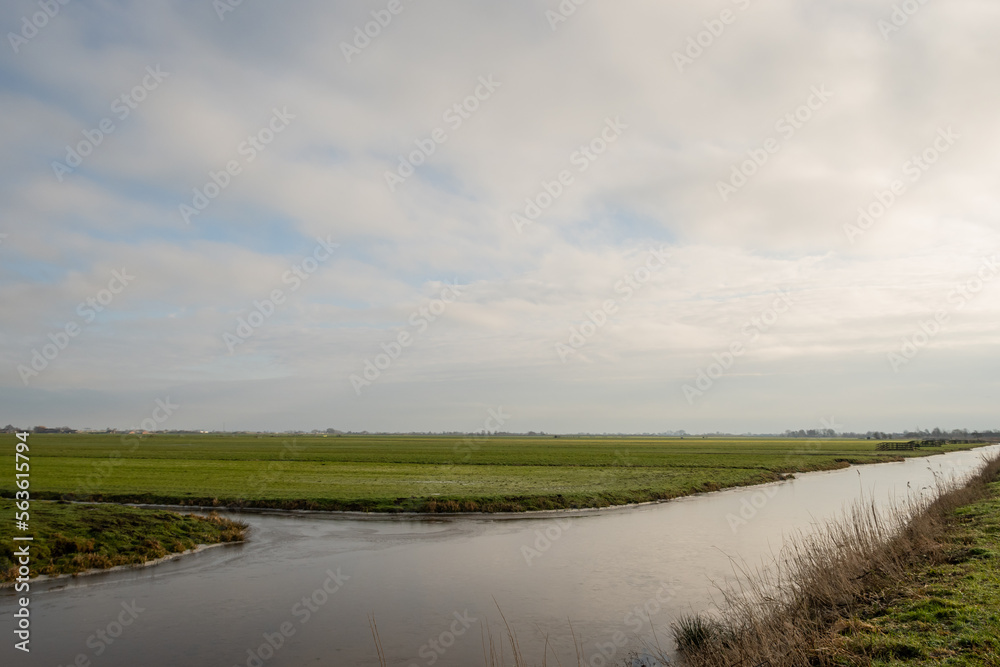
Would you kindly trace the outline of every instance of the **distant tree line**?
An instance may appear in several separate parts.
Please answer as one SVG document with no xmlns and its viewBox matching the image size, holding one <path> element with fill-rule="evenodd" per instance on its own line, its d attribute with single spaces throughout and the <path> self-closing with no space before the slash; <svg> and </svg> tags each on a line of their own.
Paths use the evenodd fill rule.
<svg viewBox="0 0 1000 667">
<path fill-rule="evenodd" d="M 832 429 L 787 430 L 783 433 L 783 437 L 794 438 L 858 438 L 884 440 L 916 439 L 929 440 L 973 440 L 1000 437 L 1000 429 L 986 430 L 953 429 L 947 430 L 936 427 L 932 430 L 922 429 L 901 431 L 897 432 L 875 431 L 868 431 L 864 433 L 850 432 L 837 433 Z"/>
<path fill-rule="evenodd" d="M 774 437 L 818 439 L 823 438 L 836 438 L 882 440 L 963 440 L 1000 439 L 1000 429 L 979 430 L 961 429 L 946 430 L 936 427 L 930 430 L 924 429 L 897 431 L 838 432 L 831 428 L 787 430 L 780 434 L 770 433 L 754 434 L 749 432 L 740 434 L 721 432 L 690 434 L 683 430 L 654 432 L 583 433 L 561 434 L 566 436 L 607 437 L 701 437 L 717 438 L 728 437 Z M 530 431 L 522 433 L 499 431 L 490 432 L 486 431 L 472 432 L 460 431 L 428 432 L 391 432 L 345 431 L 329 428 L 324 430 L 316 429 L 309 431 L 296 430 L 280 432 L 285 435 L 325 434 L 330 435 L 403 435 L 426 436 L 503 436 L 521 437 L 528 436 L 553 437 L 544 431 Z M 79 431 L 67 426 L 55 427 L 37 426 L 31 429 L 20 429 L 8 424 L 0 432 L 6 434 L 27 431 L 35 433 L 76 433 Z M 204 433 L 220 433 L 218 431 L 172 430 L 159 433 L 189 434 Z M 228 435 L 274 433 L 269 431 L 228 431 Z M 109 427 L 104 433 L 117 433 L 118 429 Z"/>
<path fill-rule="evenodd" d="M 57 427 L 52 428 L 44 426 L 37 426 L 32 429 L 22 429 L 16 428 L 12 425 L 9 424 L 2 429 L 0 429 L 0 433 L 6 433 L 4 434 L 21 432 L 44 433 L 76 433 L 77 431 L 67 426 Z"/>
</svg>

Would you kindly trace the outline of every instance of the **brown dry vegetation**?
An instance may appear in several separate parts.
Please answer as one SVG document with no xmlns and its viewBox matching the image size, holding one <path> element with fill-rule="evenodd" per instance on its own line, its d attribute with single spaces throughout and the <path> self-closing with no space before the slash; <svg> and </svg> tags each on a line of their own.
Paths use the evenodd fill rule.
<svg viewBox="0 0 1000 667">
<path fill-rule="evenodd" d="M 946 561 L 950 557 L 945 535 L 957 509 L 989 496 L 989 483 L 1000 477 L 1000 458 L 990 461 L 967 484 L 941 486 L 939 495 L 931 502 L 913 503 L 885 515 L 870 505 L 856 505 L 845 520 L 833 523 L 817 535 L 797 540 L 780 555 L 773 567 L 741 572 L 743 584 L 724 591 L 724 610 L 718 617 L 700 616 L 682 618 L 673 628 L 683 664 L 693 667 L 739 666 L 748 667 L 821 667 L 829 665 L 858 664 L 856 655 L 845 653 L 833 638 L 859 622 L 855 612 L 892 594 L 906 583 L 915 569 Z"/>
<path fill-rule="evenodd" d="M 249 528 L 248 524 L 213 515 L 206 517 L 111 505 L 88 505 L 53 502 L 35 501 L 30 510 L 35 539 L 32 550 L 31 576 L 73 574 L 90 570 L 141 564 L 173 554 L 181 553 L 203 544 L 238 542 L 244 540 Z M 18 576 L 15 560 L 15 543 L 10 535 L 0 538 L 0 582 L 11 582 Z M 0 499 L 0 511 L 13 516 L 14 501 Z"/>
</svg>

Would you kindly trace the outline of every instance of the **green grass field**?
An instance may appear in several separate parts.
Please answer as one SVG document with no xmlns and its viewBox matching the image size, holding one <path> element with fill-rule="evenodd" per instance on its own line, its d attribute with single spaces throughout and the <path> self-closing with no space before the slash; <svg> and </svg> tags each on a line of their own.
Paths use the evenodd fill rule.
<svg viewBox="0 0 1000 667">
<path fill-rule="evenodd" d="M 840 656 L 834 663 L 846 665 L 867 664 L 877 666 L 904 665 L 920 666 L 941 665 L 1000 665 L 1000 533 L 1000 484 L 993 484 L 991 497 L 958 510 L 952 527 L 946 536 L 946 557 L 943 562 L 917 569 L 900 588 L 862 608 L 849 623 L 843 624 L 834 654 Z"/>
<path fill-rule="evenodd" d="M 671 498 L 709 490 L 774 481 L 789 473 L 844 467 L 850 463 L 874 463 L 971 447 L 960 444 L 914 451 L 876 452 L 874 441 L 843 440 L 759 439 L 382 436 L 161 435 L 37 434 L 29 436 L 32 498 L 339 510 L 444 512 L 449 511 L 517 511 L 560 508 L 597 507 Z M 14 435 L 4 435 L 1 459 L 5 470 L 14 470 Z M 12 474 L 0 477 L 0 495 L 11 498 L 15 490 Z"/>
<path fill-rule="evenodd" d="M 31 542 L 31 576 L 44 575 L 73 574 L 88 570 L 138 564 L 191 549 L 197 545 L 239 541 L 246 537 L 246 526 L 217 516 L 203 517 L 109 505 L 98 506 L 51 502 L 32 502 L 30 509 L 30 523 L 35 540 Z M 25 543 L 16 543 L 7 535 L 0 538 L 0 582 L 12 582 L 18 576 L 14 551 Z M 14 516 L 15 500 L 0 499 L 0 516 Z"/>
</svg>

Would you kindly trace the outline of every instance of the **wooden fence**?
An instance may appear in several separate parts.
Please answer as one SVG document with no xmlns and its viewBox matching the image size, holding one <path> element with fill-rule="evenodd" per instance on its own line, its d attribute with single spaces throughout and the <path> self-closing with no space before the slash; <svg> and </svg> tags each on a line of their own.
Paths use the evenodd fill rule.
<svg viewBox="0 0 1000 667">
<path fill-rule="evenodd" d="M 980 443 L 987 444 L 985 441 L 979 440 L 913 440 L 906 442 L 879 442 L 876 446 L 876 451 L 885 451 L 914 450 L 923 447 L 940 447 L 945 444 L 976 444 Z"/>
</svg>

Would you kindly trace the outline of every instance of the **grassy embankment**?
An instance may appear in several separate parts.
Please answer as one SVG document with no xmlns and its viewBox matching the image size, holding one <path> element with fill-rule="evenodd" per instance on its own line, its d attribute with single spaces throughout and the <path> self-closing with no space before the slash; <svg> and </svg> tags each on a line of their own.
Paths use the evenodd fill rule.
<svg viewBox="0 0 1000 667">
<path fill-rule="evenodd" d="M 777 570 L 754 572 L 742 589 L 726 591 L 728 606 L 720 617 L 688 617 L 673 628 L 684 664 L 698 667 L 742 665 L 800 666 L 893 665 L 1000 665 L 1000 481 L 1000 462 L 997 458 L 966 486 L 947 491 L 930 505 L 906 508 L 887 518 L 858 505 L 849 520 L 833 526 L 816 538 L 799 542 L 788 551 Z"/>
<path fill-rule="evenodd" d="M 110 505 L 98 506 L 39 501 L 33 501 L 30 508 L 31 544 L 31 576 L 69 574 L 124 565 L 136 565 L 194 548 L 198 545 L 240 541 L 245 537 L 247 525 L 219 517 L 204 517 Z M 16 545 L 8 534 L 0 537 L 0 582 L 12 582 L 17 576 L 13 555 Z M 0 516 L 13 517 L 15 509 L 13 500 L 0 499 Z"/>
<path fill-rule="evenodd" d="M 775 481 L 789 473 L 840 468 L 853 463 L 874 463 L 969 448 L 970 444 L 912 451 L 876 452 L 874 442 L 858 440 L 617 438 L 353 436 L 155 435 L 140 437 L 97 434 L 45 435 L 30 436 L 33 498 L 196 505 L 394 512 L 516 511 L 607 506 L 668 499 L 694 493 Z M 0 478 L 0 496 L 13 496 L 12 478 Z M 0 466 L 14 466 L 10 447 L 0 448 Z"/>
<path fill-rule="evenodd" d="M 836 629 L 841 636 L 832 644 L 840 664 L 906 665 L 1000 665 L 1000 484 L 993 483 L 988 498 L 956 510 L 952 526 L 942 541 L 942 556 L 913 571 L 892 594 L 859 607 L 853 618 Z"/>
</svg>

